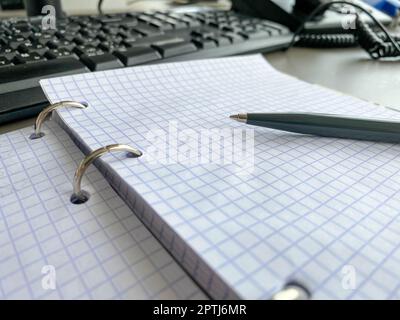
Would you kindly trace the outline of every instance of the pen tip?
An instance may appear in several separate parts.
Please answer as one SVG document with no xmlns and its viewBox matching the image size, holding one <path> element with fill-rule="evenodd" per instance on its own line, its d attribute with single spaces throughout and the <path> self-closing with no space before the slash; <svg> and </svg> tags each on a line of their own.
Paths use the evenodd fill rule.
<svg viewBox="0 0 400 320">
<path fill-rule="evenodd" d="M 232 115 L 231 114 L 230 119 L 241 122 L 246 123 L 247 119 L 247 114 L 235 114 L 237 115 Z"/>
</svg>

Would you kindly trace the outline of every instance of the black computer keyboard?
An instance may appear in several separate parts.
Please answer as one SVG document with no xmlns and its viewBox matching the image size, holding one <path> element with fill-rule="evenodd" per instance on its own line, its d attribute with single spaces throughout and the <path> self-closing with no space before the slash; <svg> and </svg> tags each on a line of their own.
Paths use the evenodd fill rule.
<svg viewBox="0 0 400 320">
<path fill-rule="evenodd" d="M 3 123 L 34 116 L 45 106 L 46 99 L 37 82 L 43 78 L 132 66 L 144 64 L 226 56 L 247 53 L 272 51 L 283 48 L 290 42 L 291 36 L 287 28 L 272 22 L 244 16 L 230 11 L 203 11 L 205 12 L 187 13 L 161 12 L 116 14 L 99 16 L 74 16 L 57 20 L 56 29 L 43 31 L 41 18 L 0 20 L 0 123 Z"/>
</svg>

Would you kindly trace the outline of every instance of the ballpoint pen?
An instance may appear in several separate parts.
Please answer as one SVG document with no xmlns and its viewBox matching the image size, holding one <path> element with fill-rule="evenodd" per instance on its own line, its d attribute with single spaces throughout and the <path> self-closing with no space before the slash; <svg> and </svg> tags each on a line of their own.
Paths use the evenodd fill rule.
<svg viewBox="0 0 400 320">
<path fill-rule="evenodd" d="M 281 130 L 289 132 L 313 135 L 325 137 L 364 140 L 381 142 L 400 143 L 400 121 L 392 121 L 383 119 L 359 118 L 330 114 L 306 113 L 250 113 L 246 114 L 239 114 L 230 116 L 231 119 L 251 125 Z"/>
</svg>

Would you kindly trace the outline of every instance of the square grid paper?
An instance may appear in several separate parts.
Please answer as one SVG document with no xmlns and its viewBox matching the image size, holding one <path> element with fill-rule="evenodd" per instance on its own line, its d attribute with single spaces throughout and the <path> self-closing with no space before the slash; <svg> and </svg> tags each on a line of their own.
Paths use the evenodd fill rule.
<svg viewBox="0 0 400 320">
<path fill-rule="evenodd" d="M 250 129 L 250 127 L 230 120 L 228 115 L 243 112 L 274 112 L 297 111 L 400 118 L 400 114 L 372 104 L 303 82 L 275 71 L 260 55 L 148 66 L 71 76 L 41 81 L 50 102 L 65 100 L 87 101 L 90 107 L 85 110 L 63 110 L 58 112 L 58 119 L 77 140 L 83 149 L 92 150 L 111 143 L 126 143 L 144 151 L 143 158 L 118 161 L 115 155 L 106 156 L 97 164 L 113 186 L 189 273 L 215 298 L 268 299 L 289 281 L 297 281 L 306 286 L 315 298 L 363 299 L 374 298 L 400 299 L 400 145 L 315 137 L 293 134 L 262 128 L 255 128 L 254 149 L 254 170 L 239 171 L 237 165 L 212 164 L 152 163 L 148 156 L 151 143 L 146 137 L 151 130 L 167 130 L 172 123 L 176 130 L 223 128 Z M 220 143 L 220 153 L 224 153 L 224 144 Z"/>
<path fill-rule="evenodd" d="M 202 299 L 206 297 L 175 261 L 112 189 L 96 168 L 90 168 L 84 179 L 84 188 L 90 192 L 92 198 L 84 205 L 72 205 L 69 200 L 71 194 L 73 174 L 84 155 L 61 128 L 55 122 L 45 125 L 46 137 L 34 141 L 28 138 L 33 129 L 27 128 L 9 133 L 0 136 L 0 192 L 1 196 L 0 209 L 0 299 L 185 299 Z M 56 290 L 49 289 L 49 270 L 46 266 L 54 266 Z"/>
</svg>

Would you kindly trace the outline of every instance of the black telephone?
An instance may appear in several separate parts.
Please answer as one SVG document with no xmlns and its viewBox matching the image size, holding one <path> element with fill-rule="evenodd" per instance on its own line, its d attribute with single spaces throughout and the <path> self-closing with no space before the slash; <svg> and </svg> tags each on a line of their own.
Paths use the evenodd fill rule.
<svg viewBox="0 0 400 320">
<path fill-rule="evenodd" d="M 272 21 L 285 25 L 293 32 L 301 25 L 303 20 L 315 10 L 319 6 L 322 4 L 321 0 L 297 0 L 291 8 L 286 10 L 275 2 L 268 0 L 232 0 L 232 10 L 248 15 L 266 19 Z M 321 12 L 316 18 L 323 16 L 323 12 Z M 286 2 L 290 4 L 290 1 Z M 290 8 L 290 5 L 286 6 Z"/>
<path fill-rule="evenodd" d="M 240 13 L 265 19 L 287 26 L 295 34 L 292 45 L 307 47 L 314 47 L 323 48 L 360 46 L 367 51 L 372 58 L 375 59 L 400 56 L 400 36 L 390 35 L 384 26 L 368 10 L 356 3 L 352 3 L 348 1 L 332 1 L 328 2 L 320 0 L 297 0 L 293 1 L 271 0 L 232 0 L 232 10 Z M 344 5 L 351 6 L 358 11 L 355 15 L 355 28 L 343 28 L 341 24 L 342 13 L 338 12 L 339 22 L 337 27 L 331 28 L 318 27 L 318 28 L 305 29 L 305 23 L 315 21 L 317 26 L 327 10 L 332 8 L 335 5 Z M 368 16 L 372 19 L 373 25 L 379 27 L 379 31 L 376 30 L 360 17 L 361 13 Z"/>
</svg>

